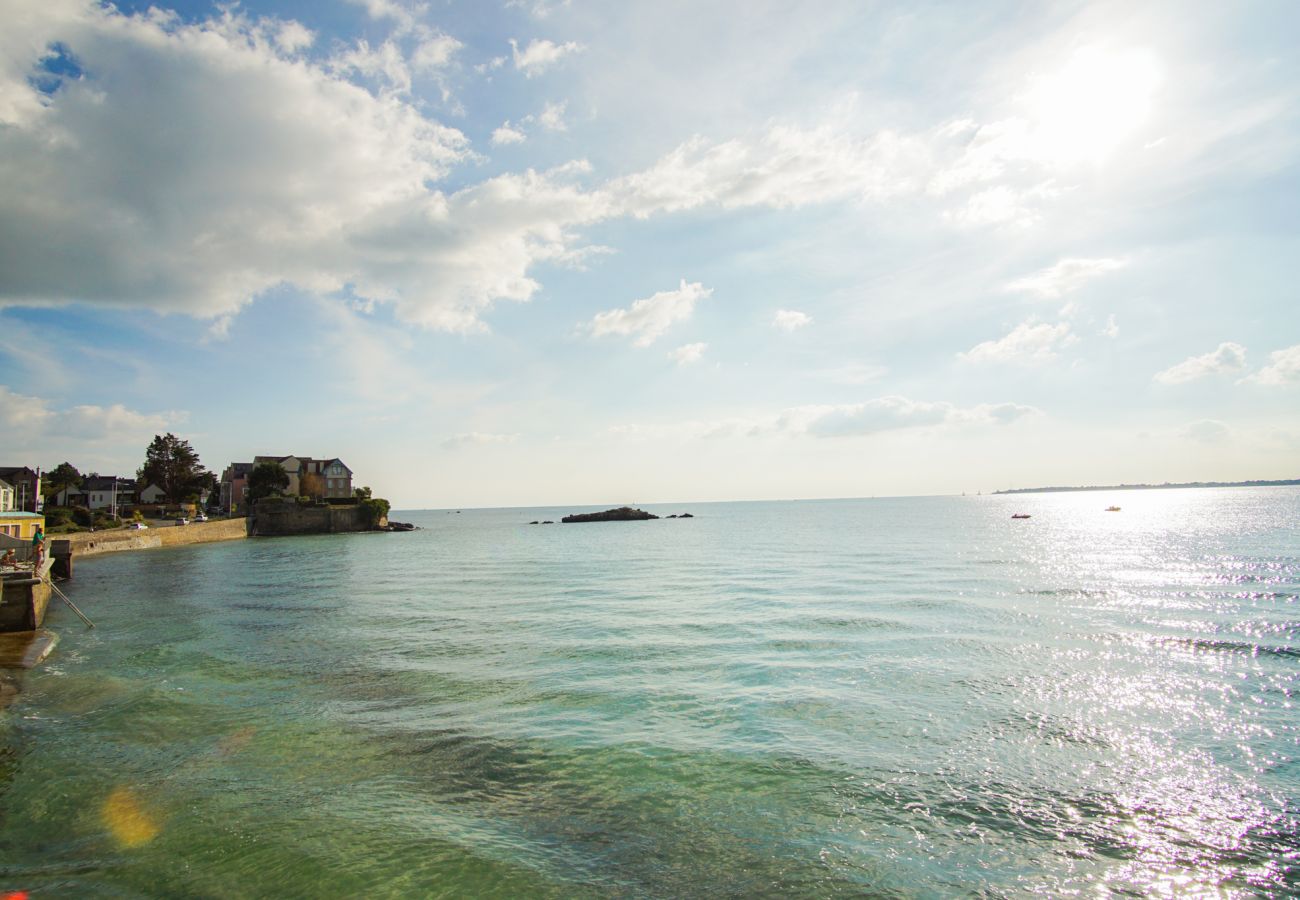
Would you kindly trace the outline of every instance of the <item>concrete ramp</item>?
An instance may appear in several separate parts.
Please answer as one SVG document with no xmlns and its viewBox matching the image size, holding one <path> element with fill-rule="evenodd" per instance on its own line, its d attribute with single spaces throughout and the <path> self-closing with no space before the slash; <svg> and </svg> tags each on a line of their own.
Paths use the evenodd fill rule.
<svg viewBox="0 0 1300 900">
<path fill-rule="evenodd" d="M 54 648 L 58 640 L 58 634 L 44 629 L 39 629 L 35 631 L 0 633 L 0 668 L 21 669 L 31 669 L 44 660 Z"/>
</svg>

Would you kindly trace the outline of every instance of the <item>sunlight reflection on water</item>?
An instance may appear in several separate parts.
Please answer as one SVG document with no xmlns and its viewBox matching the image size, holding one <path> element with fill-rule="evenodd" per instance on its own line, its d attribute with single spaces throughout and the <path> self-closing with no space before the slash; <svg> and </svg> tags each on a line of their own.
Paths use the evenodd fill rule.
<svg viewBox="0 0 1300 900">
<path fill-rule="evenodd" d="M 456 894 L 487 896 L 658 895 L 981 896 L 1097 894 L 1247 896 L 1296 893 L 1300 781 L 1294 701 L 1300 658 L 1300 491 L 1219 490 L 691 506 L 696 520 L 609 526 L 529 527 L 566 509 L 407 513 L 426 530 L 405 535 L 264 540 L 88 561 L 78 569 L 74 598 L 95 610 L 95 632 L 65 631 L 57 658 L 32 674 L 0 737 L 0 887 L 56 885 L 79 894 L 225 895 L 241 887 L 276 896 Z"/>
</svg>

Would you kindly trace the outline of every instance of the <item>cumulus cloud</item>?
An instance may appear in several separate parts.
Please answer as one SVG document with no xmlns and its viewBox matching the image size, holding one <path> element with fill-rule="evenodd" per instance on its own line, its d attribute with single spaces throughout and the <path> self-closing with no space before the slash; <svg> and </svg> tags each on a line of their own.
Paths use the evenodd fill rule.
<svg viewBox="0 0 1300 900">
<path fill-rule="evenodd" d="M 1058 299 L 1079 289 L 1089 282 L 1103 275 L 1120 269 L 1127 265 L 1127 260 L 1111 258 L 1065 258 L 1051 266 L 1007 284 L 1006 290 L 1027 293 L 1043 299 Z"/>
<path fill-rule="evenodd" d="M 479 446 L 509 444 L 517 442 L 521 436 L 516 433 L 465 432 L 456 434 L 444 441 L 442 446 L 447 449 L 456 449 L 471 446 Z"/>
<path fill-rule="evenodd" d="M 629 308 L 609 310 L 597 314 L 586 327 L 593 338 L 611 335 L 632 336 L 634 345 L 640 347 L 648 346 L 675 324 L 690 319 L 697 303 L 712 294 L 712 289 L 706 288 L 699 282 L 688 283 L 683 278 L 676 290 L 658 292 L 647 298 L 636 300 Z"/>
<path fill-rule="evenodd" d="M 700 361 L 709 344 L 702 342 L 698 342 L 684 345 L 674 350 L 669 352 L 668 356 L 680 366 L 689 365 Z"/>
<path fill-rule="evenodd" d="M 432 33 L 420 40 L 412 56 L 412 66 L 418 71 L 432 71 L 444 68 L 450 65 L 456 52 L 463 47 L 462 42 L 446 34 Z"/>
<path fill-rule="evenodd" d="M 1050 325 L 1045 323 L 1035 325 L 1025 322 L 1017 326 L 1003 338 L 982 342 L 970 350 L 957 355 L 960 360 L 971 363 L 1004 363 L 1026 365 L 1035 365 L 1049 362 L 1056 358 L 1058 350 L 1068 346 L 1076 341 L 1068 323 Z"/>
<path fill-rule="evenodd" d="M 780 309 L 776 312 L 772 321 L 773 327 L 788 333 L 804 327 L 812 323 L 812 317 L 800 311 Z"/>
<path fill-rule="evenodd" d="M 1246 348 L 1239 344 L 1231 342 L 1224 342 L 1219 345 L 1217 349 L 1209 353 L 1189 358 L 1156 374 L 1153 379 L 1163 384 L 1171 385 L 1180 384 L 1217 374 L 1229 374 L 1243 370 L 1246 364 Z"/>
<path fill-rule="evenodd" d="M 1113 313 L 1108 316 L 1106 324 L 1102 331 L 1100 332 L 1102 336 L 1112 339 L 1117 338 L 1119 334 L 1119 328 L 1116 321 L 1116 317 Z"/>
<path fill-rule="evenodd" d="M 526 141 L 526 134 L 514 126 L 508 120 L 499 127 L 493 131 L 490 139 L 492 144 L 497 145 L 504 145 L 520 143 Z"/>
<path fill-rule="evenodd" d="M 1252 383 L 1275 386 L 1300 383 L 1300 344 L 1272 352 L 1268 365 L 1243 380 Z"/>
<path fill-rule="evenodd" d="M 515 39 L 511 39 L 512 57 L 515 68 L 524 73 L 525 77 L 531 78 L 546 70 L 566 56 L 579 52 L 584 48 L 576 42 L 570 42 L 559 44 L 546 39 L 534 39 L 522 51 Z"/>
<path fill-rule="evenodd" d="M 354 72 L 366 78 L 386 84 L 388 90 L 400 93 L 410 93 L 411 75 L 403 51 L 391 40 L 373 49 L 366 40 L 360 40 L 355 46 L 341 54 L 332 61 L 332 67 L 337 71 Z"/>
<path fill-rule="evenodd" d="M 56 409 L 46 400 L 17 393 L 0 384 L 0 421 L 7 436 L 30 442 L 45 438 L 74 439 L 85 441 L 102 441 L 136 439 L 147 439 L 150 435 L 168 430 L 186 417 L 182 414 L 173 412 L 148 414 L 129 409 L 120 403 L 108 406 L 78 405 L 64 409 Z"/>
<path fill-rule="evenodd" d="M 556 0 L 556 2 L 545 2 L 545 0 L 507 0 L 505 8 L 517 8 L 525 10 L 536 19 L 545 19 L 559 9 L 567 8 L 572 0 Z"/>
<path fill-rule="evenodd" d="M 395 24 L 388 41 L 350 45 L 329 58 L 303 58 L 311 34 L 296 23 L 251 17 L 232 7 L 197 23 L 161 11 L 125 15 L 112 6 L 68 1 L 34 5 L 0 32 L 0 252 L 0 304 L 43 305 L 72 302 L 143 307 L 219 320 L 281 284 L 323 297 L 344 292 L 370 305 L 388 304 L 402 321 L 455 332 L 482 329 L 482 315 L 496 302 L 529 300 L 539 288 L 534 273 L 541 264 L 577 265 L 602 249 L 583 245 L 583 229 L 619 216 L 644 217 L 703 208 L 793 208 L 825 202 L 877 202 L 901 196 L 930 197 L 961 205 L 966 184 L 988 191 L 987 170 L 959 172 L 970 146 L 989 130 L 973 123 L 908 134 L 889 130 L 863 136 L 835 127 L 803 128 L 775 125 L 734 140 L 689 139 L 644 169 L 593 184 L 588 166 L 502 174 L 481 182 L 460 178 L 454 191 L 442 187 L 450 173 L 477 160 L 462 132 L 438 122 L 410 97 L 412 73 L 449 65 L 460 43 L 423 25 L 424 5 L 393 0 L 355 0 L 373 16 Z M 512 51 L 516 66 L 531 76 L 582 47 L 537 39 Z M 542 128 L 564 125 L 563 104 L 552 104 L 527 121 Z M 528 134 L 523 120 L 496 128 L 491 141 L 500 147 Z M 80 74 L 52 75 L 42 60 L 61 52 Z"/>
<path fill-rule="evenodd" d="M 420 320 L 452 322 L 470 319 L 478 300 L 463 298 L 471 309 L 439 311 L 440 300 L 414 290 L 438 263 L 405 248 L 457 227 L 447 222 L 456 202 L 425 187 L 469 155 L 463 134 L 426 118 L 398 98 L 373 94 L 345 80 L 336 70 L 285 58 L 271 38 L 279 23 L 233 16 L 189 25 L 158 15 L 125 16 L 108 7 L 89 6 L 27 17 L 10 29 L 21 31 L 28 56 L 0 71 L 0 96 L 21 98 L 0 114 L 0 231 L 0 302 L 35 304 L 76 300 L 112 305 L 139 305 L 212 317 L 231 313 L 268 288 L 287 282 L 324 294 L 355 282 L 377 300 L 407 294 Z M 55 41 L 76 59 L 86 78 L 66 77 L 45 97 L 26 78 Z"/>
<path fill-rule="evenodd" d="M 564 120 L 564 115 L 568 103 L 560 102 L 548 102 L 536 118 L 539 125 L 548 131 L 567 131 L 567 126 Z"/>
</svg>

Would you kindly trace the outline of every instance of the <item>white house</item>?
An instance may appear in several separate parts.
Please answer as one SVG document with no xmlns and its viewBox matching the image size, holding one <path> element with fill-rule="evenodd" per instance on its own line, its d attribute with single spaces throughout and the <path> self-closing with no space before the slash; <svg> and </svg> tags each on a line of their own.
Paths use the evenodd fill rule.
<svg viewBox="0 0 1300 900">
<path fill-rule="evenodd" d="M 157 504 L 165 502 L 166 495 L 162 488 L 154 483 L 151 483 L 139 492 L 139 501 L 143 504 Z"/>
</svg>

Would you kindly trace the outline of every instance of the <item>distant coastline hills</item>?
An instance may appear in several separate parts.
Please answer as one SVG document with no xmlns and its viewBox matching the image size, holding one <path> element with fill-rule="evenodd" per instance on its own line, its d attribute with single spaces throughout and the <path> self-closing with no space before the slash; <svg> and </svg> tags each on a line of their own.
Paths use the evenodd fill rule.
<svg viewBox="0 0 1300 900">
<path fill-rule="evenodd" d="M 1014 494 L 1128 490 L 1171 489 L 1237 487 L 1287 486 L 1300 485 L 1300 479 L 1286 479 L 1282 480 L 1261 480 L 1230 482 L 1204 482 L 1145 484 L 1131 484 L 1088 486 L 1057 486 L 1009 489 L 992 492 L 996 494 Z"/>
</svg>

